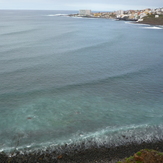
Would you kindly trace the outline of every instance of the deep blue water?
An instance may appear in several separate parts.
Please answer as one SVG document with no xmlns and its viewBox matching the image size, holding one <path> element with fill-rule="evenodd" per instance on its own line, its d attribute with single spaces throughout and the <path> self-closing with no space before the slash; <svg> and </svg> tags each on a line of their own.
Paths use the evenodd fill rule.
<svg viewBox="0 0 163 163">
<path fill-rule="evenodd" d="M 62 14 L 76 13 L 78 11 L 21 11 L 1 10 L 0 13 L 0 141 L 0 150 L 9 151 L 15 149 L 44 149 L 48 147 L 57 148 L 64 144 L 79 144 L 84 141 L 86 147 L 93 143 L 97 145 L 114 145 L 123 144 L 129 141 L 134 141 L 138 142 L 155 140 L 163 138 L 163 48 L 162 44 L 163 38 L 163 27 L 155 27 L 147 25 L 140 25 L 106 19 L 93 19 L 68 17 L 67 15 L 57 15 Z"/>
</svg>

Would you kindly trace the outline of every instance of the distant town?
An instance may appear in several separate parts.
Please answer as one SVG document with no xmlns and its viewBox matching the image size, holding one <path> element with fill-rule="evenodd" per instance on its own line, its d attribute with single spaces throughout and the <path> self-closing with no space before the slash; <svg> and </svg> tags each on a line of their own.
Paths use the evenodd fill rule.
<svg viewBox="0 0 163 163">
<path fill-rule="evenodd" d="M 123 11 L 125 10 L 120 10 L 112 12 L 91 12 L 91 10 L 79 10 L 79 13 L 77 14 L 73 14 L 69 16 L 82 17 L 100 18 L 104 18 L 113 19 L 123 20 L 136 21 L 140 22 L 144 20 L 144 17 L 152 15 L 155 17 L 153 18 L 160 18 L 158 17 L 163 16 L 163 8 L 158 8 L 154 9 L 146 8 L 148 9 L 140 10 L 129 10 Z"/>
</svg>

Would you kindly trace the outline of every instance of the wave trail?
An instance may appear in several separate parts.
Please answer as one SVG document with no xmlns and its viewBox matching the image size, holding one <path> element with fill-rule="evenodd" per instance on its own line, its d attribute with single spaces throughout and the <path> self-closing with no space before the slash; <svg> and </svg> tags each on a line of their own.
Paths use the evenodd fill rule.
<svg viewBox="0 0 163 163">
<path fill-rule="evenodd" d="M 0 34 L 3 36 L 12 35 L 23 34 L 28 33 L 39 30 L 37 29 L 26 29 L 28 30 L 23 30 L 11 32 Z"/>
<path fill-rule="evenodd" d="M 136 71 L 130 70 L 125 71 L 121 73 L 120 71 L 118 74 L 106 75 L 101 77 L 97 79 L 90 79 L 86 81 L 82 81 L 82 82 L 80 81 L 76 83 L 68 83 L 65 85 L 60 86 L 55 88 L 56 90 L 60 90 L 61 91 L 63 89 L 70 90 L 77 87 L 89 87 L 89 88 L 94 86 L 97 85 L 107 83 L 114 82 L 118 81 L 118 82 L 126 80 L 127 81 L 126 79 L 128 79 L 136 77 L 140 75 L 146 74 L 148 72 L 149 68 L 145 68 L 147 69 L 140 69 Z"/>
</svg>

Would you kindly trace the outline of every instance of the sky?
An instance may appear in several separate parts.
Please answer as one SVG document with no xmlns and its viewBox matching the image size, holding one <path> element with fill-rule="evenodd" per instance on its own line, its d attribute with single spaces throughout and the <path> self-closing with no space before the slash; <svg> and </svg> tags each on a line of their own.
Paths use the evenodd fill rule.
<svg viewBox="0 0 163 163">
<path fill-rule="evenodd" d="M 93 11 L 107 11 L 126 10 L 132 9 L 134 10 L 138 9 L 153 8 L 158 8 L 163 7 L 163 0 L 0 0 L 0 9 L 17 9 L 44 10 L 72 10 L 89 9 Z"/>
</svg>

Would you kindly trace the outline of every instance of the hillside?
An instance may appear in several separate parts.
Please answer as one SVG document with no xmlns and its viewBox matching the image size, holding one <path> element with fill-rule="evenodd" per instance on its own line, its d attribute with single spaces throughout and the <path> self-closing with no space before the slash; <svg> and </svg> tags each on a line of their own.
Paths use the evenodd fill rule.
<svg viewBox="0 0 163 163">
<path fill-rule="evenodd" d="M 145 17 L 144 16 L 143 21 L 137 23 L 145 24 L 158 25 L 163 25 L 163 15 L 159 15 L 159 17 L 157 18 L 155 18 L 155 15 L 149 15 Z"/>
</svg>

